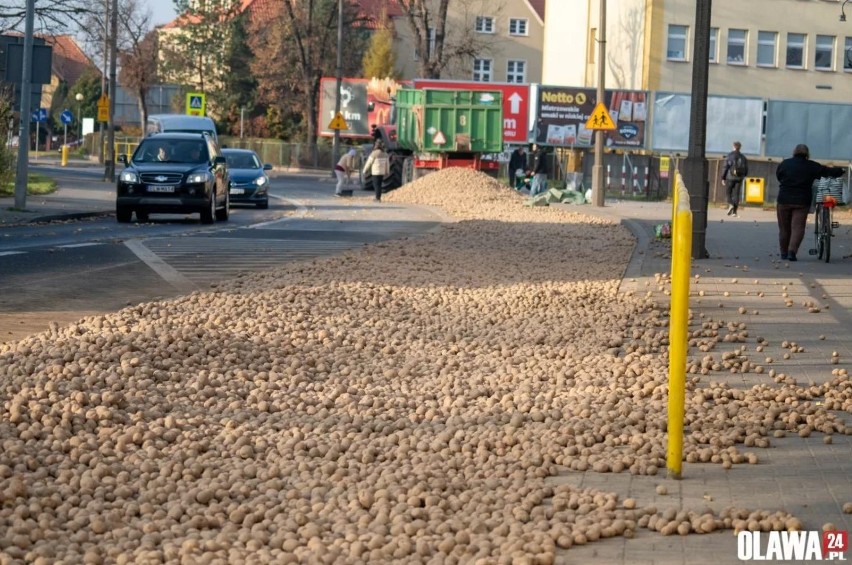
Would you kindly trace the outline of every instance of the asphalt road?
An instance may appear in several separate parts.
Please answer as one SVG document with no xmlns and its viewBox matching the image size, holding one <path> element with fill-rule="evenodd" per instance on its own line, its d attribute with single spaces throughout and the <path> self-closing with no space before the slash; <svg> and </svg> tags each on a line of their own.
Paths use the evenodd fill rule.
<svg viewBox="0 0 852 565">
<path fill-rule="evenodd" d="M 67 324 L 86 316 L 112 311 L 141 302 L 164 299 L 207 288 L 213 283 L 247 272 L 276 267 L 286 263 L 337 253 L 371 242 L 423 232 L 435 227 L 440 219 L 424 211 L 401 210 L 390 205 L 376 206 L 368 194 L 357 191 L 353 199 L 333 198 L 333 183 L 312 177 L 288 175 L 271 178 L 269 210 L 233 206 L 230 221 L 202 226 L 197 215 L 152 215 L 149 223 L 118 224 L 113 215 L 66 221 L 0 228 L 0 341 L 11 341 L 48 328 L 50 323 Z M 111 186 L 100 181 L 99 169 L 45 169 L 40 170 L 57 177 L 61 186 L 90 187 L 97 198 L 111 193 Z M 105 209 L 112 208 L 107 197 Z"/>
</svg>

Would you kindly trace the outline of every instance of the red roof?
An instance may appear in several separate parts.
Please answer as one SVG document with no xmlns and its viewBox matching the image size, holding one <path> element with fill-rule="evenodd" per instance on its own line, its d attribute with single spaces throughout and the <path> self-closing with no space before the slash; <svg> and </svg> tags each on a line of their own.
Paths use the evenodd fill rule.
<svg viewBox="0 0 852 565">
<path fill-rule="evenodd" d="M 88 57 L 83 52 L 73 37 L 69 35 L 60 35 L 58 36 L 42 36 L 47 44 L 53 46 L 52 61 L 52 72 L 62 80 L 66 81 L 69 86 L 74 85 L 86 69 L 93 69 L 98 70 Z"/>
<path fill-rule="evenodd" d="M 386 14 L 389 21 L 404 15 L 403 11 L 396 0 L 350 0 L 351 3 L 359 6 L 357 17 L 359 27 L 363 27 L 369 29 L 379 29 L 381 26 L 382 13 Z"/>
<path fill-rule="evenodd" d="M 541 20 L 544 21 L 545 17 L 545 8 L 546 0 L 528 0 L 529 4 L 535 11 Z"/>
</svg>

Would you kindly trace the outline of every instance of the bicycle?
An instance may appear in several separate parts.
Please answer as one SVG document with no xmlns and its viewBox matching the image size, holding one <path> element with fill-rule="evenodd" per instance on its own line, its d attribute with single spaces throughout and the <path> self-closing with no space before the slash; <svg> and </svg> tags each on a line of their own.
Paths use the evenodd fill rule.
<svg viewBox="0 0 852 565">
<path fill-rule="evenodd" d="M 837 201 L 832 195 L 824 195 L 821 201 L 816 203 L 815 212 L 815 227 L 814 234 L 816 247 L 809 250 L 809 254 L 817 256 L 819 260 L 825 260 L 826 264 L 830 262 L 831 242 L 833 235 L 833 229 L 839 227 L 839 223 L 833 221 L 833 209 L 837 205 Z"/>
</svg>

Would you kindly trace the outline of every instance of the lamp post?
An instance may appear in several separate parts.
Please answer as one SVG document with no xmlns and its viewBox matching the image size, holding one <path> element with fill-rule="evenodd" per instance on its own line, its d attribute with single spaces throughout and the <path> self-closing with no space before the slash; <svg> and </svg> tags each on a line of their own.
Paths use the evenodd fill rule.
<svg viewBox="0 0 852 565">
<path fill-rule="evenodd" d="M 83 94 L 78 92 L 75 96 L 75 98 L 78 103 L 78 111 L 77 115 L 78 119 L 78 143 L 82 138 L 82 116 L 81 109 L 82 101 L 84 97 Z"/>
</svg>

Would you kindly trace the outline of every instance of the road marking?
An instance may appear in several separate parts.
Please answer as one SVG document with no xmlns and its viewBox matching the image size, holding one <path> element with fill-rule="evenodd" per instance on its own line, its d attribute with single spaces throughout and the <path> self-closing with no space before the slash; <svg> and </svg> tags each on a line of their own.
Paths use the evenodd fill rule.
<svg viewBox="0 0 852 565">
<path fill-rule="evenodd" d="M 26 253 L 22 251 L 3 251 L 5 252 L 0 252 L 0 256 L 6 256 L 10 255 L 21 254 Z"/>
<path fill-rule="evenodd" d="M 194 283 L 164 261 L 158 256 L 147 248 L 140 240 L 130 240 L 123 242 L 135 255 L 170 284 L 182 292 L 189 292 L 199 289 Z"/>
<path fill-rule="evenodd" d="M 256 229 L 289 221 L 296 218 L 302 218 L 306 215 L 308 210 L 306 206 L 300 201 L 276 195 L 270 193 L 267 195 L 271 198 L 288 202 L 292 204 L 296 207 L 296 211 L 294 215 L 248 226 L 248 229 Z"/>
<path fill-rule="evenodd" d="M 90 243 L 69 244 L 56 246 L 59 248 L 78 248 L 92 246 L 102 245 L 102 243 L 98 242 L 88 242 Z"/>
</svg>

